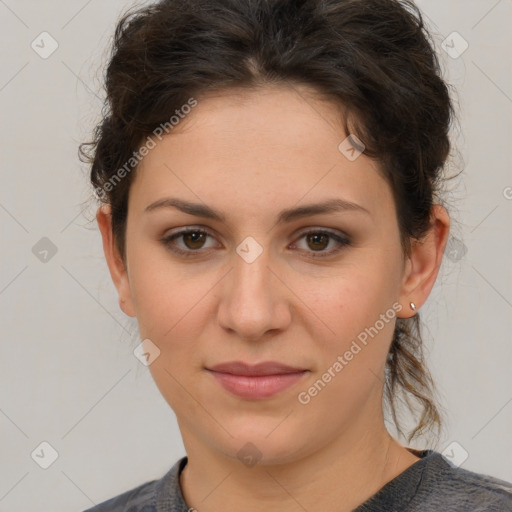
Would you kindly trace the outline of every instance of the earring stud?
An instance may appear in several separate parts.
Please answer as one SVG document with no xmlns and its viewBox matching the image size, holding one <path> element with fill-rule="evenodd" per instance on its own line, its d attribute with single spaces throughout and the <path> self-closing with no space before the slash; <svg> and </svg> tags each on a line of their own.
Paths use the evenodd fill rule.
<svg viewBox="0 0 512 512">
<path fill-rule="evenodd" d="M 410 306 L 411 310 L 416 311 L 416 309 L 417 309 L 415 304 L 414 302 L 410 302 Z"/>
</svg>

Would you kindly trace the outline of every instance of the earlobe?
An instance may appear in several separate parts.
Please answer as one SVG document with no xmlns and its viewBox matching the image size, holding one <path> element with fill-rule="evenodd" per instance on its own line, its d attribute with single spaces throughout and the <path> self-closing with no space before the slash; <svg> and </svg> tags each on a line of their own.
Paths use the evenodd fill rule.
<svg viewBox="0 0 512 512">
<path fill-rule="evenodd" d="M 427 299 L 435 283 L 442 261 L 443 253 L 448 239 L 450 222 L 446 209 L 437 203 L 431 210 L 431 219 L 429 231 L 421 240 L 414 240 L 405 267 L 400 298 L 400 302 L 404 307 L 399 317 L 406 318 L 414 316 Z"/>
<path fill-rule="evenodd" d="M 136 316 L 131 295 L 131 291 L 129 283 L 128 275 L 125 264 L 115 245 L 113 236 L 111 210 L 110 205 L 104 204 L 98 208 L 96 217 L 101 234 L 104 253 L 111 277 L 118 293 L 120 309 L 131 318 Z"/>
</svg>

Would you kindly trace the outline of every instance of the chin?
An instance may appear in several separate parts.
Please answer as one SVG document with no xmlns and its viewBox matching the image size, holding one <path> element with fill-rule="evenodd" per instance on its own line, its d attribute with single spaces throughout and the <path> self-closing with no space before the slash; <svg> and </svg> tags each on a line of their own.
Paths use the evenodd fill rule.
<svg viewBox="0 0 512 512">
<path fill-rule="evenodd" d="M 305 430 L 284 427 L 284 423 L 276 428 L 279 423 L 274 421 L 272 428 L 268 427 L 268 420 L 259 425 L 254 419 L 244 427 L 240 424 L 235 428 L 228 429 L 234 438 L 225 438 L 219 441 L 221 445 L 216 448 L 230 458 L 237 459 L 249 468 L 254 465 L 263 466 L 272 466 L 290 463 L 305 455 L 304 446 L 308 446 L 308 441 L 303 436 Z"/>
</svg>

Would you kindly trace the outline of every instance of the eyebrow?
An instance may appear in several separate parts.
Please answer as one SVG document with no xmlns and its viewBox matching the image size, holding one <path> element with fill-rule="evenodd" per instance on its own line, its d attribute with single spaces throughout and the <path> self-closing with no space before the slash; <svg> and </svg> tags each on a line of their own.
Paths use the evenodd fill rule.
<svg viewBox="0 0 512 512">
<path fill-rule="evenodd" d="M 320 203 L 308 204 L 299 207 L 282 210 L 277 217 L 277 225 L 313 215 L 343 211 L 355 211 L 370 214 L 369 210 L 358 204 L 338 198 L 333 198 Z M 215 210 L 204 204 L 191 202 L 176 198 L 169 197 L 157 200 L 146 207 L 144 212 L 149 212 L 164 208 L 174 208 L 191 215 L 215 220 L 225 222 L 227 217 L 221 212 Z"/>
</svg>

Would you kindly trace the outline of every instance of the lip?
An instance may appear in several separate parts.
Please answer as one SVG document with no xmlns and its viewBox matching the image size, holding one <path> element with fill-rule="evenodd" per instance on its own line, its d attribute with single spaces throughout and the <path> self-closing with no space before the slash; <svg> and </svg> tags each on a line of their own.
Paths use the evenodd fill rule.
<svg viewBox="0 0 512 512">
<path fill-rule="evenodd" d="M 241 361 L 233 361 L 220 364 L 207 368 L 209 370 L 216 372 L 245 376 L 260 376 L 277 375 L 307 371 L 304 368 L 294 367 L 272 361 L 268 361 L 252 365 Z"/>
<path fill-rule="evenodd" d="M 206 369 L 226 391 L 245 399 L 255 400 L 269 398 L 283 391 L 299 381 L 309 371 L 305 369 L 293 367 L 272 361 L 252 365 L 242 362 L 236 361 L 217 365 Z"/>
</svg>

